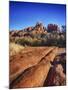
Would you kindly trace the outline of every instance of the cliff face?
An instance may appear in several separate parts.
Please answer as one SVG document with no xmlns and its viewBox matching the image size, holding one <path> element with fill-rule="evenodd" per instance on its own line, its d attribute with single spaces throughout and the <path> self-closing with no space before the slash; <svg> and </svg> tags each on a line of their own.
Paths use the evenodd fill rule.
<svg viewBox="0 0 68 90">
<path fill-rule="evenodd" d="M 33 31 L 31 32 L 34 34 L 39 34 L 46 33 L 46 30 L 42 23 L 37 23 L 36 26 L 35 26 Z"/>
</svg>

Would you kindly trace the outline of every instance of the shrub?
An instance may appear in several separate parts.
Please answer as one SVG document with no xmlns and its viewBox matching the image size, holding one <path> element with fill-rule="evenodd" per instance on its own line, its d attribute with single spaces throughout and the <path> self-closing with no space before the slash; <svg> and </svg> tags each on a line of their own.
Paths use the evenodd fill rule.
<svg viewBox="0 0 68 90">
<path fill-rule="evenodd" d="M 24 45 L 31 45 L 31 40 L 27 38 L 23 38 L 21 39 L 16 40 L 15 44 L 16 43 L 18 43 L 18 44 L 26 46 Z"/>
</svg>

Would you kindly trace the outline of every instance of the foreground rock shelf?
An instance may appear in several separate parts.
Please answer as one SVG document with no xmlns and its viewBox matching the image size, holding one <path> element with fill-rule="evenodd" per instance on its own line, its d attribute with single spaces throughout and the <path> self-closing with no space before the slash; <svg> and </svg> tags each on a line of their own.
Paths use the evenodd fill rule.
<svg viewBox="0 0 68 90">
<path fill-rule="evenodd" d="M 56 74 L 52 71 L 55 71 L 56 73 L 56 68 L 60 69 L 59 68 L 62 70 L 62 71 L 60 75 L 61 75 L 60 78 L 62 77 L 64 82 L 65 78 L 65 74 L 64 74 L 62 65 L 57 66 L 54 62 L 56 62 L 55 57 L 56 59 L 57 53 L 58 55 L 59 48 L 55 47 L 37 47 L 33 48 L 34 47 L 30 48 L 31 49 L 27 51 L 29 52 L 23 53 L 22 54 L 22 50 L 20 54 L 19 52 L 17 55 L 13 56 L 13 58 L 11 57 L 9 58 L 13 60 L 10 60 L 10 88 L 25 88 L 30 87 L 28 88 L 35 87 L 50 86 L 54 82 L 48 80 L 53 80 L 52 78 L 54 77 L 52 76 Z M 54 69 L 51 69 L 52 68 Z"/>
</svg>

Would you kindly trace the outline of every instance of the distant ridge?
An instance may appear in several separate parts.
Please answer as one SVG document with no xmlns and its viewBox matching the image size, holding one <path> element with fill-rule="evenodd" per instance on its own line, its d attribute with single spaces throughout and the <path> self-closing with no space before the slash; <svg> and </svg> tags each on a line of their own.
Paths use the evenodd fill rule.
<svg viewBox="0 0 68 90">
<path fill-rule="evenodd" d="M 44 34 L 42 33 L 46 34 L 47 33 L 46 26 L 45 28 L 41 22 L 37 22 L 35 26 L 34 27 L 32 26 L 26 28 L 21 30 L 14 30 L 10 31 L 10 36 L 17 37 L 30 36 L 30 34 L 34 34 L 32 35 L 37 34 Z"/>
</svg>

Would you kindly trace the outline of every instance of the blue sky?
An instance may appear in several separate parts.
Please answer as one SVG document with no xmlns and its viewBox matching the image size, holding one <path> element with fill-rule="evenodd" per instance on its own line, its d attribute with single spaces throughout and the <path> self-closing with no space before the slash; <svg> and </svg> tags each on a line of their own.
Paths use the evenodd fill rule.
<svg viewBox="0 0 68 90">
<path fill-rule="evenodd" d="M 39 3 L 24 2 L 10 1 L 9 4 L 9 26 L 10 30 L 19 30 L 25 28 L 29 26 L 34 26 L 39 20 L 41 22 L 47 27 L 48 24 L 51 23 L 58 24 L 59 26 L 64 25 L 65 25 L 66 21 L 66 6 L 64 5 L 57 4 L 53 4 Z"/>
</svg>

